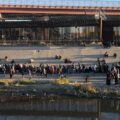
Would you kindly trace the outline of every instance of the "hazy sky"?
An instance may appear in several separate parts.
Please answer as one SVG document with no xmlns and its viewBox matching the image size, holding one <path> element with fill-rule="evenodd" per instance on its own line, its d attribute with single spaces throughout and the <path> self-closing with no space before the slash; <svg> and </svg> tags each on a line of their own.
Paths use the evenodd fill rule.
<svg viewBox="0 0 120 120">
<path fill-rule="evenodd" d="M 110 6 L 120 7 L 120 0 L 0 0 L 0 4 L 8 4 L 23 5 L 46 5 L 50 6 L 48 5 L 55 6 L 53 5 L 60 6 L 58 5 L 63 6 L 61 5 L 70 6 L 108 6 L 112 7 Z"/>
</svg>

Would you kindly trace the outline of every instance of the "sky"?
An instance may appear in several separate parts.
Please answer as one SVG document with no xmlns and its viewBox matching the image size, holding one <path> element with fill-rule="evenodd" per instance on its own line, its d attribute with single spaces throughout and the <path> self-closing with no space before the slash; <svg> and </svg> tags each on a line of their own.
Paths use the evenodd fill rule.
<svg viewBox="0 0 120 120">
<path fill-rule="evenodd" d="M 98 6 L 108 7 L 106 6 L 111 7 L 120 7 L 120 0 L 0 0 L 0 4 L 4 4 L 7 5 L 5 4 L 16 5 L 35 5 L 50 6 L 97 6 L 100 7 Z"/>
</svg>

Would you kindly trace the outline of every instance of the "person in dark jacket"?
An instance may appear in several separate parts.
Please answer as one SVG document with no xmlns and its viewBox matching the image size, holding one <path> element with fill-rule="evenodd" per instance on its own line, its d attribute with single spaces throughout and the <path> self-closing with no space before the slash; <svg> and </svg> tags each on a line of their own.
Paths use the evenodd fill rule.
<svg viewBox="0 0 120 120">
<path fill-rule="evenodd" d="M 118 84 L 119 80 L 118 75 L 117 73 L 114 73 L 115 84 Z"/>
<path fill-rule="evenodd" d="M 111 78 L 112 80 L 111 73 L 109 70 L 106 74 L 106 85 L 110 85 L 111 83 Z"/>
</svg>

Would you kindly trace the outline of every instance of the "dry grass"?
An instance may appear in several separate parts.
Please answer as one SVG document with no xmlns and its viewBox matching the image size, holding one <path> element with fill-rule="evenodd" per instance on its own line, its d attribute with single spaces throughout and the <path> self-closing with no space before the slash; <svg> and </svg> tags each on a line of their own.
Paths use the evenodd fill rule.
<svg viewBox="0 0 120 120">
<path fill-rule="evenodd" d="M 36 82 L 32 80 L 27 79 L 23 79 L 15 81 L 8 79 L 2 79 L 4 80 L 0 80 L 0 85 L 5 86 L 16 86 L 25 85 L 29 85 L 36 84 Z"/>
<path fill-rule="evenodd" d="M 27 79 L 23 79 L 19 81 L 17 81 L 17 84 L 23 85 L 27 85 L 36 84 L 36 81 L 31 80 Z"/>
<path fill-rule="evenodd" d="M 2 79 L 4 80 L 0 80 L 0 85 L 8 86 L 13 84 L 13 80 L 7 79 Z"/>
</svg>

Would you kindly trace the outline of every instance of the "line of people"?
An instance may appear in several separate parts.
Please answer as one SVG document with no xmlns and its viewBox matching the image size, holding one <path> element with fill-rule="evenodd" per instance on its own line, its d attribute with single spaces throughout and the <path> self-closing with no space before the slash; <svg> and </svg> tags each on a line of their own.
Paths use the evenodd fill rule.
<svg viewBox="0 0 120 120">
<path fill-rule="evenodd" d="M 23 78 L 24 75 L 34 76 L 35 75 L 39 76 L 43 76 L 47 77 L 48 74 L 54 75 L 55 74 L 59 75 L 66 74 L 68 75 L 71 74 L 90 73 L 103 73 L 107 75 L 108 78 L 108 73 L 110 72 L 115 74 L 117 74 L 115 73 L 120 74 L 120 64 L 114 65 L 110 68 L 108 64 L 105 63 L 107 62 L 103 59 L 104 60 L 100 60 L 98 57 L 97 62 L 97 64 L 93 65 L 78 64 L 70 63 L 72 64 L 56 65 L 49 65 L 41 64 L 38 66 L 37 66 L 30 64 L 16 64 L 15 62 L 11 62 L 11 64 L 1 64 L 0 67 L 0 73 L 5 75 L 8 74 L 10 75 L 10 78 L 12 78 L 14 74 L 21 74 Z"/>
</svg>

